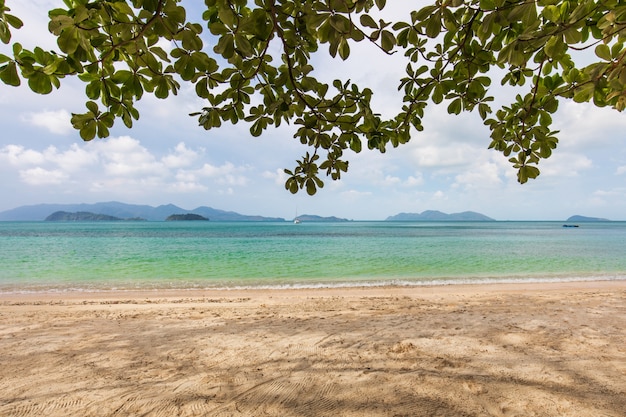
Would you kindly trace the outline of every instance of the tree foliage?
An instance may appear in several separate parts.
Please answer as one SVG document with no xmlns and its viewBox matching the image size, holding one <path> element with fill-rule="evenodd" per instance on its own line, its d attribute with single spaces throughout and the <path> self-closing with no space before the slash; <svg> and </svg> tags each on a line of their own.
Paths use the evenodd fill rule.
<svg viewBox="0 0 626 417">
<path fill-rule="evenodd" d="M 310 195 L 323 186 L 322 175 L 337 179 L 348 169 L 345 151 L 361 152 L 363 145 L 381 152 L 408 142 L 421 127 L 426 105 L 444 103 L 451 114 L 475 110 L 492 132 L 489 147 L 503 153 L 517 170 L 519 183 L 539 176 L 538 162 L 550 156 L 557 145 L 557 132 L 551 129 L 552 118 L 562 98 L 623 110 L 626 105 L 626 3 L 620 0 L 438 0 L 420 9 L 407 12 L 406 19 L 390 22 L 379 17 L 387 1 L 381 0 L 205 0 L 201 22 L 191 22 L 179 0 L 64 0 L 66 8 L 49 11 L 49 31 L 57 37 L 58 51 L 28 50 L 11 41 L 11 30 L 23 26 L 19 18 L 0 0 L 0 41 L 12 45 L 12 57 L 0 53 L 0 80 L 14 87 L 26 80 L 31 90 L 44 95 L 59 87 L 64 76 L 76 76 L 85 83 L 86 112 L 73 114 L 71 122 L 84 140 L 107 137 L 113 124 L 120 119 L 128 128 L 140 117 L 135 105 L 146 92 L 162 99 L 177 93 L 181 83 L 192 83 L 198 96 L 206 100 L 206 105 L 193 115 L 205 130 L 220 127 L 222 123 L 248 122 L 252 136 L 260 136 L 267 128 L 287 123 L 294 125 L 294 137 L 310 149 L 287 174 L 286 188 L 293 193 L 304 188 Z M 384 54 L 402 54 L 406 61 L 405 74 L 397 83 L 403 99 L 395 116 L 385 119 L 371 107 L 373 92 L 348 80 L 336 80 L 330 85 L 317 80 L 311 61 L 315 52 L 346 60 L 355 42 L 371 42 Z M 514 102 L 493 110 L 493 82 L 517 89 Z"/>
</svg>

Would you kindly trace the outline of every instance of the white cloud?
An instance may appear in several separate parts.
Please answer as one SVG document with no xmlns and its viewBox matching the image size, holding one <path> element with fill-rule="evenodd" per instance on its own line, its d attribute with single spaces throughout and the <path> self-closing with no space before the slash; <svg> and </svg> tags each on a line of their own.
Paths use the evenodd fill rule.
<svg viewBox="0 0 626 417">
<path fill-rule="evenodd" d="M 596 190 L 592 195 L 599 198 L 617 200 L 623 201 L 626 196 L 626 188 L 620 187 L 610 189 L 606 190 Z"/>
<path fill-rule="evenodd" d="M 228 162 L 220 166 L 215 166 L 206 162 L 201 168 L 195 171 L 198 175 L 210 178 L 212 177 L 216 177 L 226 172 L 231 172 L 234 168 L 234 164 Z"/>
<path fill-rule="evenodd" d="M 75 172 L 84 167 L 92 166 L 98 162 L 98 155 L 89 151 L 87 147 L 75 143 L 73 143 L 67 151 L 58 151 L 56 147 L 51 146 L 44 150 L 43 155 L 46 161 L 56 164 L 61 169 L 68 172 Z"/>
<path fill-rule="evenodd" d="M 422 173 L 418 173 L 414 176 L 409 176 L 405 182 L 404 184 L 408 187 L 414 187 L 419 186 L 424 184 L 424 179 Z"/>
<path fill-rule="evenodd" d="M 226 187 L 222 189 L 214 188 L 216 193 L 231 195 L 236 187 L 245 187 L 251 182 L 245 174 L 252 169 L 248 166 L 237 166 L 229 162 L 218 166 L 208 163 L 198 164 L 204 149 L 192 149 L 182 142 L 162 156 L 143 146 L 140 141 L 128 136 L 121 136 L 108 139 L 89 142 L 73 143 L 65 150 L 50 145 L 42 151 L 27 149 L 23 146 L 11 144 L 0 148 L 0 164 L 18 167 L 19 179 L 24 183 L 30 185 L 59 185 L 72 186 L 67 190 L 100 193 L 112 191 L 125 195 L 140 195 L 151 192 L 182 193 L 196 193 L 205 192 L 211 188 L 209 183 Z"/>
<path fill-rule="evenodd" d="M 466 189 L 473 189 L 499 186 L 502 182 L 500 175 L 500 170 L 497 164 L 492 162 L 487 163 L 473 165 L 469 170 L 455 176 L 455 181 L 452 187 L 460 186 Z"/>
<path fill-rule="evenodd" d="M 388 174 L 386 175 L 381 172 L 378 172 L 379 179 L 372 181 L 377 186 L 381 186 L 386 188 L 395 187 L 415 187 L 424 184 L 424 180 L 422 174 L 410 175 L 403 179 L 399 176 L 390 175 Z"/>
<path fill-rule="evenodd" d="M 0 149 L 0 161 L 18 167 L 39 164 L 45 162 L 45 158 L 41 152 L 27 149 L 20 145 L 9 144 Z"/>
<path fill-rule="evenodd" d="M 616 175 L 621 175 L 625 173 L 626 173 L 626 165 L 618 167 L 616 171 Z"/>
<path fill-rule="evenodd" d="M 575 103 L 571 101 L 566 101 L 561 104 L 558 112 L 555 117 L 555 129 L 561 129 L 557 135 L 559 139 L 559 147 L 556 151 L 562 150 L 587 152 L 594 149 L 615 146 L 615 141 L 624 138 L 620 134 L 626 127 L 626 120 L 615 110 L 608 108 L 599 108 L 587 103 Z"/>
<path fill-rule="evenodd" d="M 191 171 L 187 171 L 179 170 L 175 175 L 175 179 L 180 182 L 194 182 L 197 180 L 197 176 L 192 172 Z"/>
<path fill-rule="evenodd" d="M 610 207 L 614 209 L 620 210 L 620 211 L 624 209 L 624 201 L 626 201 L 626 188 L 620 187 L 609 189 L 597 190 L 591 194 L 591 196 L 588 201 L 588 205 L 592 208 L 601 207 Z"/>
<path fill-rule="evenodd" d="M 66 172 L 74 172 L 85 166 L 94 164 L 97 160 L 97 156 L 76 144 L 72 144 L 68 150 L 64 151 L 59 151 L 55 146 L 50 146 L 42 152 L 30 149 L 26 149 L 20 145 L 8 145 L 0 149 L 0 160 L 8 164 L 18 167 L 25 167 L 37 165 L 57 165 L 59 170 Z"/>
<path fill-rule="evenodd" d="M 276 170 L 272 172 L 267 170 L 262 173 L 262 177 L 271 180 L 277 185 L 284 185 L 287 179 L 287 175 L 284 171 L 283 169 L 276 169 Z"/>
<path fill-rule="evenodd" d="M 541 162 L 539 166 L 542 176 L 548 176 L 553 178 L 558 177 L 574 177 L 579 176 L 581 171 L 590 170 L 593 166 L 593 161 L 583 154 L 578 154 L 560 151 L 562 152 L 556 152 L 548 159 Z"/>
<path fill-rule="evenodd" d="M 62 110 L 51 111 L 47 110 L 36 113 L 29 113 L 22 116 L 22 120 L 35 126 L 42 127 L 55 134 L 66 134 L 72 132 L 73 128 L 70 121 L 71 117 L 70 113 L 66 110 L 62 109 Z"/>
<path fill-rule="evenodd" d="M 68 175 L 60 170 L 48 170 L 38 167 L 34 168 L 26 169 L 19 172 L 21 178 L 23 182 L 29 185 L 39 186 L 44 185 L 54 185 L 62 183 L 68 179 Z"/>
<path fill-rule="evenodd" d="M 223 176 L 217 180 L 217 183 L 232 186 L 243 186 L 247 185 L 249 181 L 247 177 L 240 175 L 236 175 L 228 174 Z"/>
<path fill-rule="evenodd" d="M 417 166 L 425 168 L 438 168 L 440 169 L 454 167 L 458 169 L 460 167 L 470 165 L 475 161 L 486 157 L 487 151 L 465 143 L 455 143 L 450 145 L 436 145 L 416 146 L 411 152 L 412 159 Z"/>
<path fill-rule="evenodd" d="M 348 190 L 346 191 L 342 191 L 341 194 L 344 197 L 348 199 L 357 199 L 365 197 L 368 197 L 372 195 L 372 192 L 368 191 Z"/>
<path fill-rule="evenodd" d="M 186 147 L 185 143 L 181 142 L 175 147 L 174 153 L 167 155 L 161 159 L 165 166 L 169 168 L 178 168 L 190 166 L 192 163 L 198 159 L 202 152 L 193 150 Z"/>
<path fill-rule="evenodd" d="M 170 185 L 169 190 L 176 193 L 182 193 L 203 192 L 209 188 L 197 182 L 184 182 L 180 181 Z"/>
<path fill-rule="evenodd" d="M 250 168 L 243 166 L 236 166 L 230 162 L 226 162 L 220 166 L 216 166 L 206 163 L 199 169 L 193 172 L 197 175 L 202 177 L 211 178 L 217 183 L 222 185 L 239 186 L 244 186 L 248 184 L 250 180 L 241 174 Z"/>
<path fill-rule="evenodd" d="M 376 185 L 387 187 L 398 185 L 401 183 L 401 179 L 397 176 L 385 175 L 386 176 L 381 176 L 381 178 L 376 181 Z"/>
<path fill-rule="evenodd" d="M 96 151 L 102 159 L 105 170 L 108 175 L 124 177 L 128 177 L 140 175 L 150 175 L 163 176 L 167 174 L 167 169 L 163 163 L 157 161 L 154 155 L 146 148 L 141 145 L 139 141 L 128 136 L 120 136 L 122 137 L 107 139 L 93 144 Z"/>
</svg>

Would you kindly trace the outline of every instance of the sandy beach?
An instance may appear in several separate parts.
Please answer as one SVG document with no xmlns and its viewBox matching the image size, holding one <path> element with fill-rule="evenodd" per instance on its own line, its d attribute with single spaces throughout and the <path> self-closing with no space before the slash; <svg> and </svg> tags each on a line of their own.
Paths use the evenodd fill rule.
<svg viewBox="0 0 626 417">
<path fill-rule="evenodd" d="M 391 416 L 626 416 L 626 281 L 601 282 L 333 289 L 87 293 L 0 295 L 0 416 Z"/>
</svg>

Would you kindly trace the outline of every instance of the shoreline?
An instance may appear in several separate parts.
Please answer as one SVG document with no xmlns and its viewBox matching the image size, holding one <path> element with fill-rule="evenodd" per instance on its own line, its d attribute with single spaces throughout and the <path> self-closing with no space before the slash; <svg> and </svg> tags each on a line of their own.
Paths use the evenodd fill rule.
<svg viewBox="0 0 626 417">
<path fill-rule="evenodd" d="M 94 416 L 135 415 L 152 416 L 345 416 L 533 416 L 624 417 L 626 401 L 626 280 L 401 287 L 365 287 L 298 289 L 135 291 L 131 292 L 0 294 L 0 415 L 13 417 L 85 415 Z"/>
<path fill-rule="evenodd" d="M 354 286 L 281 288 L 281 287 L 198 289 L 194 288 L 184 289 L 137 289 L 74 291 L 61 291 L 47 290 L 41 291 L 0 293 L 0 304 L 15 301 L 37 301 L 125 299 L 156 299 L 218 297 L 222 298 L 259 297 L 321 297 L 336 296 L 351 297 L 394 296 L 398 295 L 416 297 L 424 297 L 448 294 L 463 294 L 482 293 L 486 294 L 501 293 L 572 291 L 580 291 L 604 289 L 626 289 L 626 279 L 624 280 L 589 280 L 512 282 L 447 284 Z"/>
</svg>

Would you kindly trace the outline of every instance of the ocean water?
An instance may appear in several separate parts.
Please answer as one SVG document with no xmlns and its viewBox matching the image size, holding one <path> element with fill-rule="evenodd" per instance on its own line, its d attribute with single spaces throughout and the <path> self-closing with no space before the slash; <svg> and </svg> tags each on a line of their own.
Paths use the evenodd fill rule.
<svg viewBox="0 0 626 417">
<path fill-rule="evenodd" d="M 562 281 L 581 280 L 626 280 L 626 222 L 581 223 L 578 228 L 564 228 L 560 222 L 384 222 L 300 223 L 133 222 L 58 223 L 52 222 L 0 222 L 0 292 L 127 290 L 136 289 L 184 289 L 188 288 L 313 287 L 446 284 L 484 282 Z"/>
</svg>

